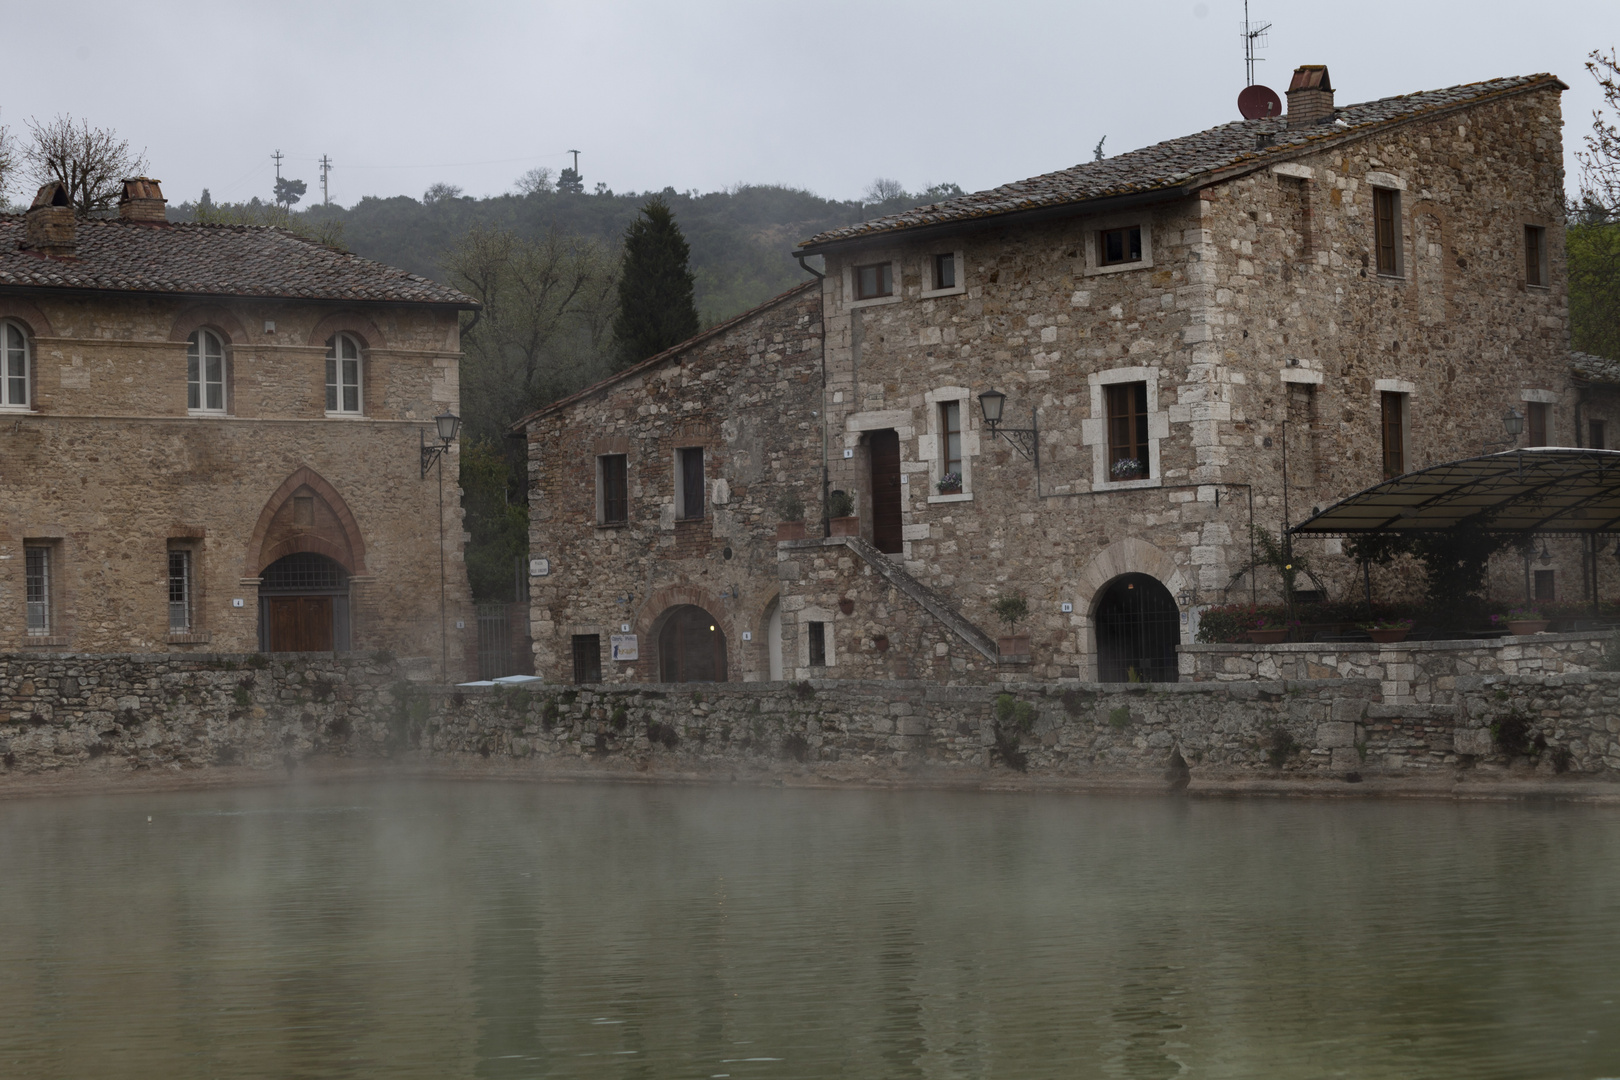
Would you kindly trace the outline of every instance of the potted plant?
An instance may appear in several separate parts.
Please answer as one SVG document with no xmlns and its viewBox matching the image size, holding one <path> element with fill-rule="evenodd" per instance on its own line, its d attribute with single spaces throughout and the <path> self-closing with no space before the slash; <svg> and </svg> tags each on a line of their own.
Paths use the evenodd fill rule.
<svg viewBox="0 0 1620 1080">
<path fill-rule="evenodd" d="M 1147 474 L 1146 465 L 1139 459 L 1127 457 L 1115 460 L 1110 467 L 1110 476 L 1113 481 L 1127 481 L 1145 478 Z"/>
<path fill-rule="evenodd" d="M 1414 620 L 1410 618 L 1385 618 L 1359 624 L 1361 629 L 1365 630 L 1374 642 L 1389 643 L 1405 640 L 1414 625 Z"/>
<path fill-rule="evenodd" d="M 855 500 L 849 493 L 842 490 L 835 490 L 830 493 L 827 504 L 830 523 L 830 536 L 859 536 L 858 519 L 855 515 Z"/>
<path fill-rule="evenodd" d="M 1550 622 L 1539 609 L 1531 604 L 1511 609 L 1507 614 L 1506 620 L 1510 634 L 1514 636 L 1536 634 L 1546 630 Z"/>
<path fill-rule="evenodd" d="M 998 651 L 1004 656 L 1029 657 L 1031 650 L 1029 634 L 1016 634 L 1016 625 L 1029 614 L 1028 602 L 1022 592 L 1000 598 L 990 606 L 993 613 L 1007 626 L 1008 634 L 998 638 Z"/>
<path fill-rule="evenodd" d="M 778 497 L 776 505 L 779 518 L 776 535 L 777 541 L 804 539 L 806 535 L 803 501 L 797 493 L 792 491 L 785 491 Z"/>
<path fill-rule="evenodd" d="M 951 495 L 962 494 L 962 477 L 959 473 L 947 472 L 941 476 L 936 485 L 937 492 L 941 495 Z"/>
<path fill-rule="evenodd" d="M 1267 613 L 1261 613 L 1256 616 L 1253 626 L 1248 630 L 1248 636 L 1251 642 L 1257 644 L 1271 644 L 1285 642 L 1290 630 L 1288 624 Z"/>
</svg>

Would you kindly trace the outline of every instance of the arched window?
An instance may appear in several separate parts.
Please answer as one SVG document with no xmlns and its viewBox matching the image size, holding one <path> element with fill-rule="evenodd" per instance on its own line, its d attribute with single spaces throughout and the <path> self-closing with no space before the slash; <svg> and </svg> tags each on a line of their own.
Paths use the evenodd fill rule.
<svg viewBox="0 0 1620 1080">
<path fill-rule="evenodd" d="M 218 335 L 206 329 L 200 329 L 193 332 L 188 340 L 188 410 L 195 412 L 208 412 L 221 413 L 225 411 L 225 397 L 224 374 L 225 364 L 223 343 Z"/>
<path fill-rule="evenodd" d="M 30 403 L 30 393 L 31 359 L 27 335 L 21 326 L 12 321 L 2 321 L 0 325 L 0 408 L 27 409 Z"/>
<path fill-rule="evenodd" d="M 329 339 L 326 360 L 326 409 L 329 414 L 358 414 L 362 412 L 362 373 L 361 350 L 357 339 L 346 333 L 339 333 Z"/>
</svg>

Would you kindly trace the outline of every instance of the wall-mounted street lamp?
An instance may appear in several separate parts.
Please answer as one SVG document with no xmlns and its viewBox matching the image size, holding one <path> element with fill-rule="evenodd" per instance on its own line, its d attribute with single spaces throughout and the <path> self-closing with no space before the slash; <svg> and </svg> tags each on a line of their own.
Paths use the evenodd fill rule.
<svg viewBox="0 0 1620 1080">
<path fill-rule="evenodd" d="M 1038 420 L 1036 411 L 1032 409 L 1032 427 L 1020 429 L 1001 426 L 1006 395 L 992 388 L 979 395 L 983 417 L 993 439 L 997 434 L 1004 438 L 1027 459 L 1033 461 L 1038 470 L 1039 465 L 1038 444 Z"/>
<path fill-rule="evenodd" d="M 421 479 L 425 479 L 429 469 L 437 465 L 439 508 L 441 610 L 441 682 L 447 682 L 447 616 L 443 482 L 442 459 L 458 436 L 461 419 L 448 409 L 434 418 L 439 442 L 432 444 L 425 443 L 425 434 L 419 430 Z"/>
<path fill-rule="evenodd" d="M 1524 416 L 1517 410 L 1511 406 L 1501 418 L 1501 423 L 1508 438 L 1486 443 L 1482 448 L 1482 452 L 1488 452 L 1494 447 L 1515 447 L 1524 429 Z"/>
</svg>

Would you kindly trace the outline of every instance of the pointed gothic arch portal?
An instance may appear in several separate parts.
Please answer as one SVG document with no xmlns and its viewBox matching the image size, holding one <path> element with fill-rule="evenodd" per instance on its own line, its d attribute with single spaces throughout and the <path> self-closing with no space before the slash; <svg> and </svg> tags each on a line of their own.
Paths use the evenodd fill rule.
<svg viewBox="0 0 1620 1080">
<path fill-rule="evenodd" d="M 684 605 L 671 611 L 665 619 L 658 640 L 660 681 L 676 683 L 691 682 L 727 682 L 726 639 L 718 621 L 702 608 L 694 605 Z"/>
<path fill-rule="evenodd" d="M 1130 573 L 1114 578 L 1101 592 L 1093 617 L 1097 647 L 1099 682 L 1174 682 L 1179 680 L 1177 649 L 1180 638 L 1180 611 L 1170 591 L 1156 579 L 1146 574 Z"/>
</svg>

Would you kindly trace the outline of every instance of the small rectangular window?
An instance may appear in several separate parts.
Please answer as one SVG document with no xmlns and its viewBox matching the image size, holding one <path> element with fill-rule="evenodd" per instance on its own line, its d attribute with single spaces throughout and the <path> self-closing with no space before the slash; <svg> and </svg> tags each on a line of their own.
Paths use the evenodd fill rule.
<svg viewBox="0 0 1620 1080">
<path fill-rule="evenodd" d="M 962 404 L 959 400 L 940 404 L 941 464 L 941 476 L 954 475 L 960 485 L 963 464 L 962 451 L 961 410 Z"/>
<path fill-rule="evenodd" d="M 812 621 L 808 624 L 808 639 L 809 665 L 815 667 L 826 667 L 826 652 L 825 623 L 820 621 Z"/>
<path fill-rule="evenodd" d="M 601 635 L 572 635 L 573 682 L 577 684 L 592 684 L 601 682 Z"/>
<path fill-rule="evenodd" d="M 1406 394 L 1386 391 L 1381 393 L 1381 418 L 1384 478 L 1388 479 L 1403 475 L 1407 467 L 1405 440 L 1406 410 Z"/>
<path fill-rule="evenodd" d="M 1529 402 L 1527 406 L 1527 446 L 1538 447 L 1550 445 L 1549 432 L 1550 406 L 1543 402 Z"/>
<path fill-rule="evenodd" d="M 1601 420 L 1591 420 L 1589 426 L 1589 446 L 1594 449 L 1606 449 L 1605 436 L 1605 422 Z"/>
<path fill-rule="evenodd" d="M 856 300 L 863 300 L 893 295 L 892 263 L 887 262 L 854 267 Z"/>
<path fill-rule="evenodd" d="M 1375 247 L 1376 271 L 1381 276 L 1400 276 L 1399 207 L 1399 192 L 1393 189 L 1374 188 Z"/>
<path fill-rule="evenodd" d="M 51 548 L 44 546 L 25 546 L 25 573 L 26 631 L 29 636 L 50 636 L 52 627 L 51 564 Z"/>
<path fill-rule="evenodd" d="M 1555 571 L 1551 569 L 1539 569 L 1534 571 L 1534 599 L 1539 602 L 1556 602 Z"/>
<path fill-rule="evenodd" d="M 1544 287 L 1548 285 L 1546 239 L 1546 230 L 1542 226 L 1526 225 L 1524 230 L 1525 242 L 1525 281 L 1528 286 Z"/>
<path fill-rule="evenodd" d="M 613 454 L 598 456 L 600 503 L 600 522 L 604 524 L 620 524 L 628 521 L 627 454 Z"/>
<path fill-rule="evenodd" d="M 1149 478 L 1148 406 L 1146 382 L 1133 382 L 1105 386 L 1108 427 L 1108 481 L 1123 481 Z"/>
<path fill-rule="evenodd" d="M 1142 261 L 1141 229 L 1139 225 L 1098 231 L 1098 265 L 1107 266 Z"/>
<path fill-rule="evenodd" d="M 168 605 L 170 633 L 184 633 L 190 631 L 192 624 L 192 553 L 188 550 L 169 550 L 168 555 Z"/>
<path fill-rule="evenodd" d="M 702 519 L 705 515 L 703 448 L 682 448 L 677 451 L 677 472 L 678 494 L 677 517 L 684 520 Z"/>
<path fill-rule="evenodd" d="M 949 254 L 936 254 L 933 258 L 933 289 L 938 290 L 951 289 L 956 287 L 956 260 L 954 252 Z"/>
</svg>

